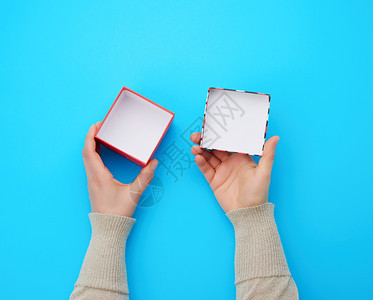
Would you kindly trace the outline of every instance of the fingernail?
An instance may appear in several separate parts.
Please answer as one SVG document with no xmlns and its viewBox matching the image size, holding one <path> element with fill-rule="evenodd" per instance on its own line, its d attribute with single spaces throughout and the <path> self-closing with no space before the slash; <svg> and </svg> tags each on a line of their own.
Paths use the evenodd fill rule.
<svg viewBox="0 0 373 300">
<path fill-rule="evenodd" d="M 276 147 L 280 139 L 280 137 L 278 137 L 275 143 Z"/>
</svg>

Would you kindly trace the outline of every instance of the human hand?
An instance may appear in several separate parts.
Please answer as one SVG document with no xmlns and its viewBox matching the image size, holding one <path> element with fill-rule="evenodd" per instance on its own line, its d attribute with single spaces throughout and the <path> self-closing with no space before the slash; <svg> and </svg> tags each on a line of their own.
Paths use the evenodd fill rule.
<svg viewBox="0 0 373 300">
<path fill-rule="evenodd" d="M 225 212 L 240 208 L 251 207 L 257 206 L 268 202 L 268 193 L 270 182 L 272 167 L 275 155 L 275 150 L 280 137 L 274 136 L 268 140 L 265 144 L 262 157 L 261 156 L 258 166 L 250 155 L 235 153 L 231 154 L 227 152 L 215 150 L 208 151 L 196 145 L 192 147 L 191 151 L 195 158 L 196 163 L 208 182 L 214 194 L 220 205 Z M 192 142 L 199 144 L 201 137 L 201 133 L 192 133 L 191 138 Z"/>
<path fill-rule="evenodd" d="M 142 170 L 133 182 L 129 184 L 124 184 L 115 179 L 108 169 L 104 165 L 99 154 L 99 145 L 94 138 L 95 134 L 100 126 L 101 121 L 91 126 L 86 137 L 85 144 L 82 153 L 87 176 L 88 188 L 92 211 L 100 213 L 132 217 L 138 202 L 142 194 L 151 181 L 153 177 L 155 169 L 158 163 L 156 159 L 151 160 Z"/>
</svg>

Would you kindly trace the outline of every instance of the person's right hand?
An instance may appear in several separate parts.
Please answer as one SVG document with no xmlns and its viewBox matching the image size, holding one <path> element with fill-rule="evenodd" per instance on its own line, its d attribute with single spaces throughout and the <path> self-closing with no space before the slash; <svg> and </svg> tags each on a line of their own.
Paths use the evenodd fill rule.
<svg viewBox="0 0 373 300">
<path fill-rule="evenodd" d="M 195 162 L 207 180 L 218 202 L 225 212 L 240 208 L 257 206 L 268 202 L 268 192 L 270 183 L 272 167 L 275 155 L 276 146 L 279 140 L 279 136 L 274 136 L 268 140 L 265 144 L 262 157 L 261 156 L 258 166 L 250 155 L 236 153 L 232 154 L 227 152 L 215 150 L 208 151 L 198 146 L 193 146 L 191 150 L 192 154 L 195 155 Z M 201 137 L 201 133 L 192 133 L 191 138 L 192 142 L 199 144 Z"/>
<path fill-rule="evenodd" d="M 110 172 L 104 165 L 99 154 L 99 147 L 94 138 L 96 132 L 102 122 L 96 124 L 92 125 L 86 137 L 85 144 L 82 153 L 87 176 L 88 188 L 92 211 L 100 213 L 132 217 L 138 202 L 142 194 L 151 181 L 153 177 L 155 169 L 158 163 L 156 159 L 151 160 L 148 165 L 143 168 L 141 172 L 131 184 L 124 184 L 113 178 L 113 176 Z"/>
</svg>

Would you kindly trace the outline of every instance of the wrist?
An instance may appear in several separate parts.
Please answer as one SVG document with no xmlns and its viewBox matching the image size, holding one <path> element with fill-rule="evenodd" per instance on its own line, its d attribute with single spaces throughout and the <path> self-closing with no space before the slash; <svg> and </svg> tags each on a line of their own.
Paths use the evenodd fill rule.
<svg viewBox="0 0 373 300">
<path fill-rule="evenodd" d="M 102 201 L 98 203 L 99 205 L 92 201 L 92 213 L 97 213 L 107 215 L 115 215 L 115 216 L 131 218 L 135 210 L 137 205 L 135 202 L 130 199 L 125 199 L 128 201 L 121 201 L 121 203 L 117 203 L 116 201 L 112 203 L 106 203 Z"/>
<path fill-rule="evenodd" d="M 235 201 L 233 201 L 227 205 L 221 205 L 226 214 L 233 211 L 248 208 L 252 208 L 260 206 L 264 204 L 268 203 L 268 198 L 261 199 L 257 200 L 252 199 L 252 197 L 250 200 L 244 199 L 240 199 L 240 198 Z"/>
</svg>

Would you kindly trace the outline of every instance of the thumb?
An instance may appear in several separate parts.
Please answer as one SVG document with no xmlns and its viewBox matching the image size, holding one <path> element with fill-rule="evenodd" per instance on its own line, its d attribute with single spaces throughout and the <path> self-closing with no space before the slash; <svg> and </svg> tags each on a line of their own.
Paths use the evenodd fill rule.
<svg viewBox="0 0 373 300">
<path fill-rule="evenodd" d="M 258 166 L 262 173 L 266 176 L 270 177 L 275 156 L 275 150 L 280 138 L 277 136 L 273 136 L 265 143 L 263 151 L 263 154 L 259 162 Z"/>
<path fill-rule="evenodd" d="M 136 201 L 136 203 L 137 203 L 141 196 L 152 180 L 154 175 L 154 172 L 157 166 L 158 162 L 156 159 L 152 159 L 141 171 L 139 175 L 136 178 L 130 185 L 130 194 L 132 199 Z"/>
</svg>

